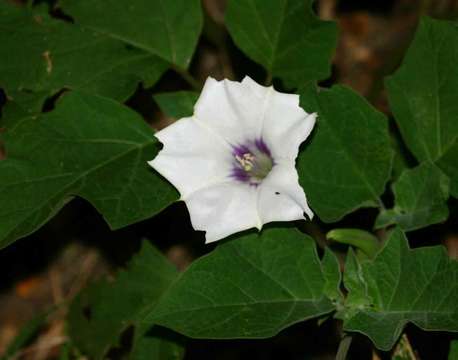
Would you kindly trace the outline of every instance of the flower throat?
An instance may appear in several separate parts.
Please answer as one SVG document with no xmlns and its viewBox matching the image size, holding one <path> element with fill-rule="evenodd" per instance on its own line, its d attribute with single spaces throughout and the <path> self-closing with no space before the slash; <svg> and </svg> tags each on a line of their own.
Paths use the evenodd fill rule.
<svg viewBox="0 0 458 360">
<path fill-rule="evenodd" d="M 270 151 L 262 139 L 249 144 L 234 147 L 233 156 L 234 154 L 234 164 L 232 172 L 232 176 L 239 181 L 255 186 L 259 185 L 262 181 L 270 172 L 274 164 Z"/>
</svg>

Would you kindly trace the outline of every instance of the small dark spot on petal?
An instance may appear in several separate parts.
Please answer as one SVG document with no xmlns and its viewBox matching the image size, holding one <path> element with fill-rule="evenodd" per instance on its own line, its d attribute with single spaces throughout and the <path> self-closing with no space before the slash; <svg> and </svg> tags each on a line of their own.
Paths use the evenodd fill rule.
<svg viewBox="0 0 458 360">
<path fill-rule="evenodd" d="M 276 191 L 275 194 L 278 195 L 281 193 Z"/>
</svg>

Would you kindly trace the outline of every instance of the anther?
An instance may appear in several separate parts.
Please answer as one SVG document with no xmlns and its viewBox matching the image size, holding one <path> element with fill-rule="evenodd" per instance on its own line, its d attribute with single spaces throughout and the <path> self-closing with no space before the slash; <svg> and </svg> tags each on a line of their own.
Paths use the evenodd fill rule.
<svg viewBox="0 0 458 360">
<path fill-rule="evenodd" d="M 240 164 L 245 171 L 250 171 L 253 169 L 254 165 L 255 157 L 250 153 L 244 153 L 241 158 L 239 155 L 236 155 L 235 157 L 236 159 Z"/>
</svg>

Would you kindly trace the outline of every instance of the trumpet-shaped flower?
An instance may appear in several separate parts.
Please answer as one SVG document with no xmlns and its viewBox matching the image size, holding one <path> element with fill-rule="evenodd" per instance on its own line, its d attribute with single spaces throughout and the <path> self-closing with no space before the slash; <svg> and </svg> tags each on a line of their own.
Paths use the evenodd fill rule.
<svg viewBox="0 0 458 360">
<path fill-rule="evenodd" d="M 299 146 L 308 136 L 314 127 L 316 114 L 307 114 L 299 105 L 299 95 L 281 93 L 270 87 L 261 86 L 247 76 L 242 82 L 238 82 L 208 78 L 194 109 L 194 115 L 180 120 L 155 134 L 164 147 L 149 164 L 173 184 L 177 188 L 188 208 L 194 229 L 206 231 L 206 242 L 216 241 L 237 232 L 255 227 L 261 229 L 263 224 L 274 221 L 290 221 L 304 218 L 304 211 L 310 218 L 314 215 L 307 204 L 305 193 L 299 184 L 295 164 Z"/>
</svg>

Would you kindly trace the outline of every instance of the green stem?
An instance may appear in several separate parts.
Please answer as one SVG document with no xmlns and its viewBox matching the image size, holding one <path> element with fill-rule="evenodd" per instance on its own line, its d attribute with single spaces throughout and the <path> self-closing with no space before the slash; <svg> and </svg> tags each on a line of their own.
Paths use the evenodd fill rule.
<svg viewBox="0 0 458 360">
<path fill-rule="evenodd" d="M 337 350 L 336 360 L 346 360 L 348 351 L 350 347 L 352 341 L 352 337 L 349 335 L 345 335 L 341 340 L 339 344 L 338 351 Z"/>
<path fill-rule="evenodd" d="M 272 75 L 269 71 L 269 74 L 268 72 L 265 80 L 264 83 L 265 86 L 270 86 L 272 83 Z"/>
<path fill-rule="evenodd" d="M 420 16 L 423 16 L 428 14 L 431 7 L 431 1 L 429 0 L 423 0 L 420 5 L 420 9 L 419 12 Z"/>
<path fill-rule="evenodd" d="M 382 199 L 378 197 L 377 200 L 379 207 L 382 211 L 386 210 L 386 208 L 382 200 L 380 200 Z"/>
<path fill-rule="evenodd" d="M 325 249 L 328 245 L 328 241 L 326 237 L 326 235 L 318 224 L 316 223 L 315 219 L 311 221 L 305 221 L 301 222 L 301 225 L 304 231 L 312 237 L 316 242 L 321 249 Z"/>
<path fill-rule="evenodd" d="M 172 69 L 180 75 L 193 89 L 194 90 L 200 92 L 202 89 L 202 84 L 197 80 L 186 70 L 176 66 L 172 66 Z"/>
</svg>

